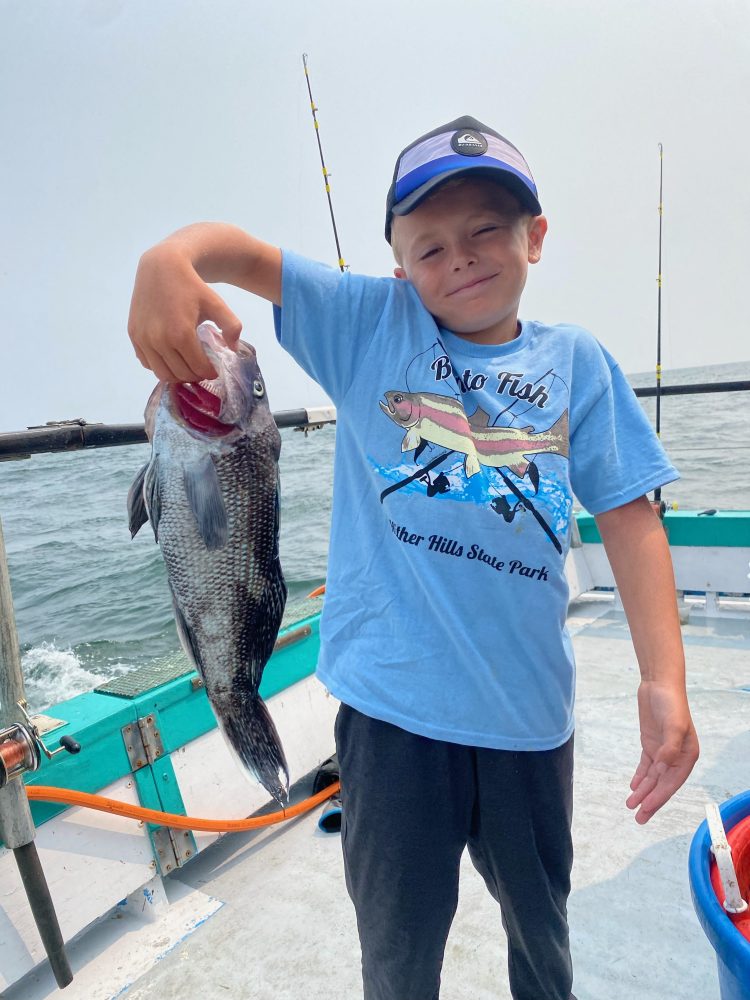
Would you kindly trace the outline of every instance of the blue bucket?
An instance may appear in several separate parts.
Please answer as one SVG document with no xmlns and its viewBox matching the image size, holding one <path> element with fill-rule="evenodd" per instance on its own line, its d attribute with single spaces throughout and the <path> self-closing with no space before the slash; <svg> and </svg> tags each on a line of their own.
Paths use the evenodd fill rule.
<svg viewBox="0 0 750 1000">
<path fill-rule="evenodd" d="M 692 900 L 698 919 L 716 954 L 721 1000 L 750 1000 L 750 943 L 734 925 L 717 898 L 710 879 L 711 843 L 707 822 L 704 821 L 693 836 L 689 859 L 689 872 Z M 750 790 L 726 801 L 720 808 L 721 817 L 727 834 L 737 824 L 750 815 Z"/>
</svg>

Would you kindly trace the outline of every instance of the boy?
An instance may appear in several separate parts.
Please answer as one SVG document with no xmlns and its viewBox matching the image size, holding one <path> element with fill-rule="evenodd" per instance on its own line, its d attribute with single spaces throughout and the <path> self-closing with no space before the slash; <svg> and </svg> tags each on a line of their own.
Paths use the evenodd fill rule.
<svg viewBox="0 0 750 1000">
<path fill-rule="evenodd" d="M 568 1000 L 573 996 L 566 907 L 570 887 L 574 663 L 565 624 L 568 594 L 564 575 L 573 491 L 595 516 L 626 608 L 642 675 L 638 698 L 643 751 L 627 802 L 644 824 L 687 779 L 699 752 L 686 697 L 683 655 L 670 558 L 663 529 L 643 494 L 676 477 L 624 377 L 606 350 L 581 328 L 517 321 L 528 265 L 539 261 L 547 226 L 528 165 L 507 139 L 471 118 L 460 118 L 416 140 L 399 155 L 387 201 L 386 236 L 397 258 L 396 280 L 341 274 L 260 242 L 232 227 L 210 223 L 182 230 L 144 254 L 138 271 L 129 328 L 139 359 L 162 379 L 193 381 L 213 376 L 194 334 L 199 321 L 213 319 L 233 345 L 241 325 L 205 282 L 228 281 L 274 302 L 278 338 L 336 403 L 338 419 L 329 569 L 318 675 L 342 704 L 335 730 L 342 782 L 344 868 L 360 931 L 365 1000 L 437 1000 L 444 947 L 457 900 L 459 861 L 465 847 L 499 903 L 508 939 L 510 984 L 514 1000 Z M 649 589 L 640 586 L 643 566 L 648 566 Z"/>
</svg>

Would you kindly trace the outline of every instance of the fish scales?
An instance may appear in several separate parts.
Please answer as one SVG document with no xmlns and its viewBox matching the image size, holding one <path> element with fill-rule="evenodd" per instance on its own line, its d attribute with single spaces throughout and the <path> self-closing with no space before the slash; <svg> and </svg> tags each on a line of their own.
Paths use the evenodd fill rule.
<svg viewBox="0 0 750 1000">
<path fill-rule="evenodd" d="M 285 594 L 274 531 L 270 532 L 263 526 L 276 523 L 277 492 L 274 477 L 273 486 L 265 482 L 269 478 L 259 466 L 258 451 L 245 444 L 215 462 L 227 513 L 228 531 L 227 543 L 221 549 L 207 550 L 199 533 L 185 493 L 181 465 L 174 463 L 164 482 L 159 530 L 159 540 L 168 569 L 171 589 L 197 642 L 201 669 L 210 694 L 214 696 L 226 686 L 227 671 L 218 664 L 233 663 L 233 670 L 249 671 L 257 691 L 262 668 L 272 652 L 283 610 Z M 270 620 L 264 619 L 257 612 L 275 609 Z"/>
</svg>

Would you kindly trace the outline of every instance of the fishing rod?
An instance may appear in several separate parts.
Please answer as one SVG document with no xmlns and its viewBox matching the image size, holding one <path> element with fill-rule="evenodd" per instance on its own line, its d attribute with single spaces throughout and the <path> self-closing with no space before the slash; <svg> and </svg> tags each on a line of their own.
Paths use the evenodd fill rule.
<svg viewBox="0 0 750 1000">
<path fill-rule="evenodd" d="M 318 121 L 316 115 L 317 109 L 312 94 L 307 61 L 307 54 L 303 53 L 302 57 L 304 70 L 318 147 L 331 219 L 339 266 L 342 274 L 347 268 L 341 251 L 332 202 L 329 180 L 330 175 L 326 167 L 323 152 Z"/>
<path fill-rule="evenodd" d="M 656 370 L 656 407 L 655 420 L 657 437 L 660 437 L 661 370 L 661 304 L 662 282 L 662 233 L 663 211 L 663 144 L 659 143 L 660 178 L 658 211 L 659 215 L 658 269 L 657 280 L 657 347 Z M 654 504 L 658 505 L 659 515 L 663 517 L 661 494 L 661 487 L 657 487 L 654 492 Z"/>
</svg>

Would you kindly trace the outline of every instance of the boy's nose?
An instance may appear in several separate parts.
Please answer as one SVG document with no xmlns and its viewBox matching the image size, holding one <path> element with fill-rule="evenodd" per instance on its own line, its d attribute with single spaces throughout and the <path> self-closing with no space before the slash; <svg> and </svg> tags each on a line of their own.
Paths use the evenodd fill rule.
<svg viewBox="0 0 750 1000">
<path fill-rule="evenodd" d="M 452 263 L 453 269 L 456 271 L 476 263 L 477 258 L 473 248 L 467 245 L 462 244 L 456 246 L 453 250 Z"/>
</svg>

